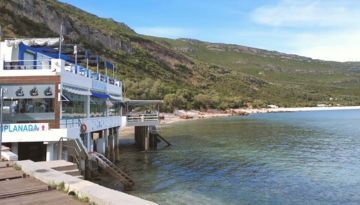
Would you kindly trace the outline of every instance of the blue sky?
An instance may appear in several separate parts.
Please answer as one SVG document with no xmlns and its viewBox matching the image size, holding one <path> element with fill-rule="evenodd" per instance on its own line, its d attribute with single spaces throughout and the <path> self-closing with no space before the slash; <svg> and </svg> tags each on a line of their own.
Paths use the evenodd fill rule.
<svg viewBox="0 0 360 205">
<path fill-rule="evenodd" d="M 340 61 L 360 61 L 360 1 L 356 0 L 228 0 L 121 0 L 60 0 L 103 18 L 112 18 L 116 21 L 125 23 L 140 34 L 171 38 L 191 38 L 216 43 L 224 43 L 242 45 L 310 57 L 316 59 Z"/>
</svg>

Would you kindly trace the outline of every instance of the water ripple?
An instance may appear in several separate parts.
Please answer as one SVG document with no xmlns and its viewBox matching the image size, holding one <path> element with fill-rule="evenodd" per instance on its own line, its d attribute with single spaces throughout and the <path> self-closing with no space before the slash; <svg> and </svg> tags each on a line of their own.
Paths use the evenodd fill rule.
<svg viewBox="0 0 360 205">
<path fill-rule="evenodd" d="M 121 146 L 122 161 L 120 167 L 125 165 L 133 171 L 131 176 L 141 188 L 128 193 L 162 204 L 360 204 L 360 167 L 359 162 L 360 148 L 360 111 L 347 111 L 307 112 L 272 114 L 259 114 L 246 117 L 233 117 L 231 122 L 226 118 L 220 118 L 183 123 L 175 126 L 164 128 L 162 134 L 170 141 L 176 145 L 147 154 L 139 153 L 134 146 L 127 144 Z"/>
</svg>

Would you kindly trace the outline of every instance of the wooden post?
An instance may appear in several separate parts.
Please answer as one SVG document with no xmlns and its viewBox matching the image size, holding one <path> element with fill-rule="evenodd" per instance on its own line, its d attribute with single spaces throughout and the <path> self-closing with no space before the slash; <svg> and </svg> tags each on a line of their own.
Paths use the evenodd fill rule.
<svg viewBox="0 0 360 205">
<path fill-rule="evenodd" d="M 149 148 L 149 137 L 148 126 L 144 126 L 143 129 L 144 131 L 143 136 L 144 134 L 145 147 L 144 145 L 145 149 L 145 152 L 148 152 Z"/>
<path fill-rule="evenodd" d="M 120 157 L 119 144 L 119 139 L 118 135 L 117 128 L 111 128 L 113 129 L 113 133 L 115 144 L 115 161 L 118 162 L 120 161 Z"/>
<path fill-rule="evenodd" d="M 105 156 L 108 160 L 110 157 L 110 152 L 109 139 L 109 135 L 112 134 L 111 129 L 106 129 L 105 140 Z"/>
</svg>

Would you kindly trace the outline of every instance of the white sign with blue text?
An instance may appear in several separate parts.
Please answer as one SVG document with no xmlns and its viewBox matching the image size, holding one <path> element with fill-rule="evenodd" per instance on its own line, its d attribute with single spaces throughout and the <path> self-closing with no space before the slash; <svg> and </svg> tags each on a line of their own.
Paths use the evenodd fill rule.
<svg viewBox="0 0 360 205">
<path fill-rule="evenodd" d="M 26 132 L 38 132 L 47 131 L 49 128 L 49 124 L 47 123 L 31 123 L 27 124 L 3 124 L 2 129 L 0 128 L 3 133 L 10 133 L 17 132 L 21 133 Z"/>
<path fill-rule="evenodd" d="M 95 89 L 106 91 L 107 89 L 107 84 L 103 82 L 96 80 L 92 80 L 92 88 Z"/>
</svg>

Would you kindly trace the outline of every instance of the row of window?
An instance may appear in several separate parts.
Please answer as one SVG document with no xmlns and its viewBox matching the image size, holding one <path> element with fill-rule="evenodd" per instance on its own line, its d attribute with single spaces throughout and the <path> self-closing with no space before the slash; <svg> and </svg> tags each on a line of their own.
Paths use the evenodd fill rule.
<svg viewBox="0 0 360 205">
<path fill-rule="evenodd" d="M 109 115 L 107 116 L 120 116 L 121 112 L 121 109 L 120 102 L 115 100 L 103 98 L 99 98 L 92 96 L 90 96 L 90 117 L 106 117 L 107 115 L 107 108 L 109 108 Z M 73 118 L 83 118 L 87 117 L 86 114 L 86 106 L 85 101 L 87 100 L 84 100 L 85 96 L 83 96 L 75 95 L 69 92 L 65 91 L 62 93 L 70 99 L 69 101 L 63 101 L 62 104 L 62 116 L 66 118 L 66 117 Z"/>
<path fill-rule="evenodd" d="M 16 115 L 22 114 L 33 115 L 31 114 L 50 113 L 54 113 L 55 102 L 54 98 L 35 98 L 33 99 L 4 99 L 4 103 L 3 110 L 5 115 L 9 115 L 9 117 Z M 108 116 L 119 116 L 121 113 L 121 107 L 119 101 L 102 98 L 98 98 L 91 96 L 90 99 L 90 117 L 107 117 L 107 108 L 109 108 L 109 112 Z M 65 118 L 86 118 L 86 104 L 81 97 L 77 101 L 75 97 L 73 100 L 67 101 L 62 101 L 62 116 Z"/>
<path fill-rule="evenodd" d="M 37 99 L 4 99 L 4 107 L 3 105 L 4 114 L 8 114 L 27 113 L 39 113 L 54 112 L 54 99 L 52 98 L 43 98 L 45 99 L 39 98 L 35 98 Z"/>
</svg>

